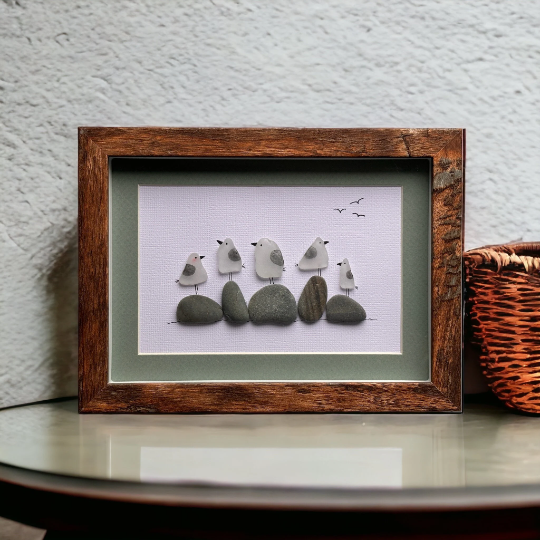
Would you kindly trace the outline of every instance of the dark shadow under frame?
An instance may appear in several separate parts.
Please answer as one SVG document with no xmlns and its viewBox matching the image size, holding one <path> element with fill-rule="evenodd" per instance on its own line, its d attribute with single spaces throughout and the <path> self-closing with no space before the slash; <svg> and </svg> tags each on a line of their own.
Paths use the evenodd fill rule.
<svg viewBox="0 0 540 540">
<path fill-rule="evenodd" d="M 462 337 L 462 245 L 463 235 L 465 132 L 461 129 L 359 129 L 145 128 L 109 128 L 90 127 L 79 129 L 79 411 L 85 413 L 132 412 L 237 412 L 460 412 L 462 404 L 461 361 Z M 369 157 L 432 158 L 431 227 L 432 240 L 431 293 L 431 382 L 314 382 L 108 383 L 109 287 L 108 275 L 109 255 L 109 161 L 111 157 L 339 157 L 356 158 Z"/>
</svg>

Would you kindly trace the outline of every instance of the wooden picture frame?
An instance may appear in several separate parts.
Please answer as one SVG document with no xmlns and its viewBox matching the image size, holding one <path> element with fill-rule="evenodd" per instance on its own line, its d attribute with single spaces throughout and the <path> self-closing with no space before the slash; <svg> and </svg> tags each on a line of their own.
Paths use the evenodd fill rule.
<svg viewBox="0 0 540 540">
<path fill-rule="evenodd" d="M 462 257 L 464 186 L 465 131 L 461 129 L 380 129 L 126 128 L 81 127 L 79 131 L 79 411 L 83 413 L 169 413 L 220 412 L 224 413 L 317 412 L 460 412 L 462 405 Z M 115 157 L 268 158 L 428 158 L 431 162 L 431 374 L 429 382 L 360 382 L 342 381 L 320 382 L 130 382 L 114 383 L 109 381 L 109 198 L 110 160 Z"/>
</svg>

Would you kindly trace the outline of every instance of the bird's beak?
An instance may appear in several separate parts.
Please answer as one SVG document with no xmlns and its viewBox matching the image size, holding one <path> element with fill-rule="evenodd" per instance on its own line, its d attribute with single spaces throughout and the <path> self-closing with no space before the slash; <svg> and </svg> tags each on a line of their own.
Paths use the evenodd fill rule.
<svg viewBox="0 0 540 540">
<path fill-rule="evenodd" d="M 205 259 L 205 256 L 200 256 L 201 261 L 204 257 Z"/>
<path fill-rule="evenodd" d="M 330 242 L 328 241 L 324 241 L 324 244 L 328 244 Z"/>
<path fill-rule="evenodd" d="M 251 245 L 256 246 L 257 246 L 257 242 L 253 243 L 251 243 Z"/>
<path fill-rule="evenodd" d="M 217 243 L 221 245 L 223 242 L 224 241 L 217 240 Z"/>
<path fill-rule="evenodd" d="M 338 266 L 341 266 L 343 264 L 341 263 L 337 263 Z"/>
</svg>

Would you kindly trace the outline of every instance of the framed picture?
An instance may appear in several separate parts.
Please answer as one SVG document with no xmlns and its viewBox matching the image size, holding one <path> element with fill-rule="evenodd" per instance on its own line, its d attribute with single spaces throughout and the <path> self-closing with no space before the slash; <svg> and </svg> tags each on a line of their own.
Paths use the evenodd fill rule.
<svg viewBox="0 0 540 540">
<path fill-rule="evenodd" d="M 462 289 L 462 255 L 465 133 L 463 129 L 331 129 L 111 128 L 89 127 L 79 128 L 79 410 L 84 413 L 127 412 L 461 412 Z"/>
</svg>

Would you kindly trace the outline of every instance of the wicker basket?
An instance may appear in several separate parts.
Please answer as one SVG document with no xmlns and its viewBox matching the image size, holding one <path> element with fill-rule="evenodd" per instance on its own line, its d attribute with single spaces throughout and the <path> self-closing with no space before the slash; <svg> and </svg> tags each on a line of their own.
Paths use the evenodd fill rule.
<svg viewBox="0 0 540 540">
<path fill-rule="evenodd" d="M 517 243 L 503 245 L 489 246 L 469 251 L 464 254 L 467 290 L 467 332 L 472 344 L 479 347 L 481 364 L 490 386 L 494 392 L 508 407 L 529 413 L 540 414 L 540 243 Z"/>
</svg>

